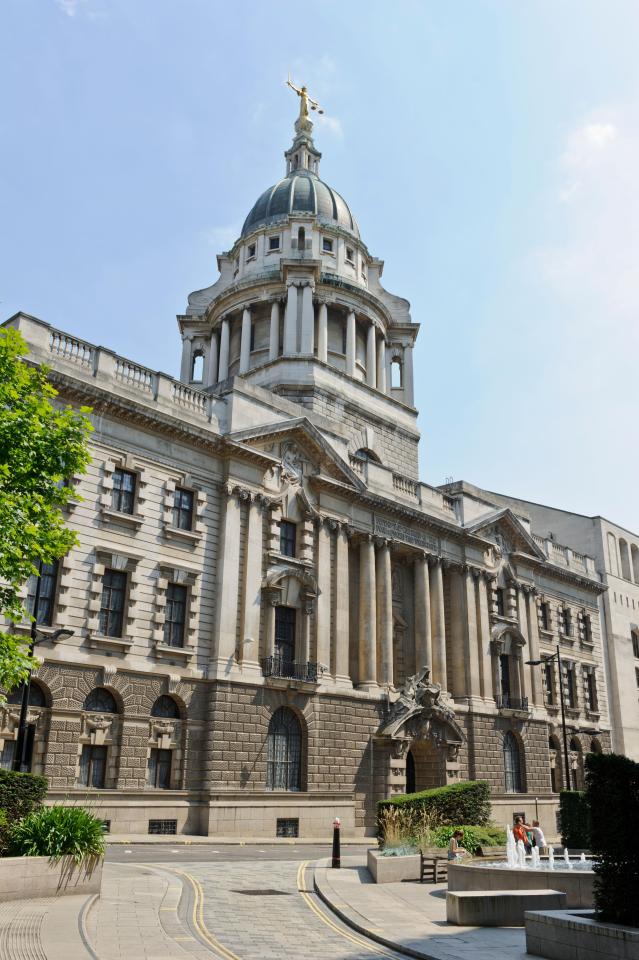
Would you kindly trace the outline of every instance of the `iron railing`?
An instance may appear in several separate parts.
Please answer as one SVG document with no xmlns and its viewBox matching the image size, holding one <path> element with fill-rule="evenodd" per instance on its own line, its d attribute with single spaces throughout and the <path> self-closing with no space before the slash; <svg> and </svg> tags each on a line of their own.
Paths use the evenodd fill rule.
<svg viewBox="0 0 639 960">
<path fill-rule="evenodd" d="M 312 683 L 317 683 L 321 670 L 319 663 L 307 662 L 295 662 L 287 660 L 280 656 L 275 655 L 261 659 L 261 666 L 263 677 L 270 677 L 292 679 Z"/>
<path fill-rule="evenodd" d="M 498 709 L 506 709 L 528 711 L 528 697 L 514 697 L 509 694 L 502 694 L 495 696 L 495 699 Z"/>
</svg>

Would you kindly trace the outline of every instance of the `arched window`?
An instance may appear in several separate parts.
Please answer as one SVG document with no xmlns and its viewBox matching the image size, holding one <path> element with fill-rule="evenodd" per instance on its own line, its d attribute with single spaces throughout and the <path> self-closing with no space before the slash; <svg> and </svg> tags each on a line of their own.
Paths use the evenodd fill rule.
<svg viewBox="0 0 639 960">
<path fill-rule="evenodd" d="M 570 784 L 572 790 L 582 790 L 584 787 L 584 777 L 583 754 L 580 741 L 576 737 L 572 737 L 569 745 L 570 755 L 570 763 L 572 783 Z"/>
<path fill-rule="evenodd" d="M 300 723 L 293 711 L 284 706 L 275 711 L 269 724 L 267 739 L 267 765 L 266 788 L 272 790 L 280 790 L 297 791 L 301 790 L 301 758 L 302 736 Z"/>
<path fill-rule="evenodd" d="M 196 351 L 193 355 L 192 361 L 191 378 L 191 382 L 202 382 L 203 378 L 204 364 L 204 356 L 202 351 Z"/>
<path fill-rule="evenodd" d="M 631 551 L 631 561 L 633 578 L 635 583 L 639 584 L 639 550 L 635 544 L 632 544 L 630 549 Z"/>
<path fill-rule="evenodd" d="M 401 360 L 395 357 L 391 362 L 390 370 L 391 372 L 391 389 L 402 389 L 403 385 L 403 373 Z"/>
<path fill-rule="evenodd" d="M 596 738 L 592 738 L 590 745 L 590 752 L 597 754 L 602 754 L 602 747 L 600 741 Z"/>
<path fill-rule="evenodd" d="M 42 688 L 32 680 L 30 683 L 28 703 L 30 707 L 43 708 L 47 707 L 46 697 Z M 7 703 L 13 705 L 20 705 L 22 702 L 22 687 L 19 687 L 7 696 Z"/>
<path fill-rule="evenodd" d="M 411 750 L 409 750 L 406 757 L 406 793 L 412 793 L 416 792 L 415 765 L 415 760 Z"/>
<path fill-rule="evenodd" d="M 618 566 L 617 557 L 616 540 L 615 536 L 610 531 L 607 536 L 608 546 L 609 569 L 612 575 L 617 576 L 618 574 Z"/>
<path fill-rule="evenodd" d="M 517 740 L 514 734 L 510 731 L 505 734 L 503 746 L 505 784 L 505 792 L 510 793 L 516 793 L 523 792 L 520 750 Z"/>
<path fill-rule="evenodd" d="M 118 713 L 118 708 L 115 699 L 111 693 L 104 688 L 94 688 L 87 696 L 83 705 L 83 709 L 89 712 L 112 713 Z"/>
<path fill-rule="evenodd" d="M 619 550 L 621 562 L 621 574 L 624 579 L 631 580 L 630 563 L 630 559 L 628 545 L 624 538 L 619 540 Z"/>
<path fill-rule="evenodd" d="M 160 718 L 175 719 L 180 719 L 180 710 L 175 700 L 170 695 L 161 695 L 155 701 L 151 709 L 151 716 Z"/>
<path fill-rule="evenodd" d="M 360 448 L 355 452 L 354 456 L 362 460 L 370 461 L 376 463 L 381 463 L 380 458 L 372 450 L 365 448 Z"/>
<path fill-rule="evenodd" d="M 298 250 L 305 251 L 305 228 L 302 226 L 300 226 L 298 232 Z"/>
</svg>

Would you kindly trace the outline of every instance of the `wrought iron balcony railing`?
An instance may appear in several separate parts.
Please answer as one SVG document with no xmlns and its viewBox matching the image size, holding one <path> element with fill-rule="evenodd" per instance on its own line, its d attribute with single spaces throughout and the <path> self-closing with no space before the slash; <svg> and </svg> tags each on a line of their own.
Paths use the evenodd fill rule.
<svg viewBox="0 0 639 960">
<path fill-rule="evenodd" d="M 282 657 L 275 655 L 261 659 L 261 666 L 263 677 L 270 677 L 292 679 L 312 683 L 318 683 L 318 678 L 322 671 L 319 664 L 311 662 L 295 662 L 287 660 Z"/>
<path fill-rule="evenodd" d="M 495 695 L 495 699 L 498 709 L 505 709 L 525 711 L 529 709 L 527 697 L 514 697 L 509 694 Z"/>
</svg>

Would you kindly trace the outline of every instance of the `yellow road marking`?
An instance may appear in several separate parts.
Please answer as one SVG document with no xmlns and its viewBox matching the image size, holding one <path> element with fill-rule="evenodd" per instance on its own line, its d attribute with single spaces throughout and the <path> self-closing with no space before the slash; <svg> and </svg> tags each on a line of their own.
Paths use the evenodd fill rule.
<svg viewBox="0 0 639 960">
<path fill-rule="evenodd" d="M 346 939 L 355 944 L 383 957 L 391 958 L 391 960 L 396 960 L 398 954 L 394 953 L 389 953 L 381 947 L 375 945 L 369 941 L 345 931 L 339 926 L 333 922 L 329 915 L 319 908 L 317 904 L 313 902 L 306 888 L 305 873 L 309 861 L 305 861 L 300 864 L 297 876 L 297 883 L 298 891 L 308 906 L 326 925 Z"/>
<path fill-rule="evenodd" d="M 194 892 L 194 902 L 192 914 L 192 921 L 195 928 L 202 938 L 213 947 L 217 954 L 226 960 L 240 960 L 240 958 L 229 950 L 211 934 L 204 921 L 204 896 L 202 887 L 199 881 L 187 872 L 179 870 L 174 870 L 175 873 L 187 879 L 190 883 Z"/>
</svg>

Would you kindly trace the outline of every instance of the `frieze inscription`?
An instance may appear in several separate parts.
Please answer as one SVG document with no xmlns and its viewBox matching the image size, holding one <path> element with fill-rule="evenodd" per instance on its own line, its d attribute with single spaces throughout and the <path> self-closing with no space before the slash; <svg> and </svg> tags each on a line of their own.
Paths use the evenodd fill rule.
<svg viewBox="0 0 639 960">
<path fill-rule="evenodd" d="M 434 552 L 438 552 L 438 543 L 437 539 L 421 531 L 415 530 L 400 522 L 392 520 L 374 515 L 374 534 L 388 538 L 401 541 Z"/>
</svg>

